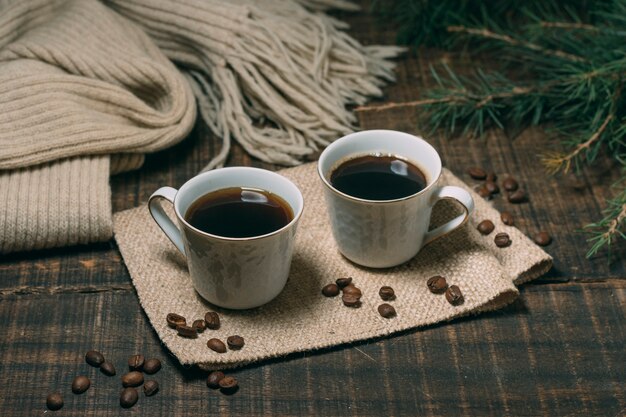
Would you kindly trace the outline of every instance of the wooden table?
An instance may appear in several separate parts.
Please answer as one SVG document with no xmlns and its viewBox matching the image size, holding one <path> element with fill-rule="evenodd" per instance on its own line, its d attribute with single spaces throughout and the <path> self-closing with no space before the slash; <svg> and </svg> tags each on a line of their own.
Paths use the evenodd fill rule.
<svg viewBox="0 0 626 417">
<path fill-rule="evenodd" d="M 513 206 L 496 197 L 494 207 L 513 211 L 518 228 L 529 234 L 546 229 L 555 239 L 546 250 L 556 258 L 553 270 L 539 280 L 523 286 L 518 300 L 502 310 L 342 348 L 295 354 L 285 359 L 262 363 L 231 372 L 240 381 L 241 389 L 231 397 L 206 389 L 204 372 L 180 366 L 160 342 L 142 310 L 115 242 L 5 256 L 0 266 L 0 416 L 34 416 L 46 414 L 45 399 L 48 393 L 59 389 L 65 396 L 65 408 L 53 415 L 72 416 L 324 415 L 379 416 L 415 415 L 522 416 L 625 416 L 626 412 L 626 279 L 624 244 L 615 252 L 615 263 L 608 265 L 605 258 L 585 259 L 587 244 L 580 230 L 585 223 L 598 219 L 618 170 L 607 159 L 594 170 L 586 170 L 578 177 L 551 178 L 544 174 L 536 155 L 547 139 L 539 130 L 529 130 L 512 140 L 495 130 L 482 139 L 430 137 L 446 166 L 466 180 L 465 169 L 476 164 L 500 174 L 512 173 L 524 184 L 530 195 L 529 203 Z M 112 179 L 113 211 L 139 206 L 160 185 L 178 186 L 198 172 L 219 147 L 219 141 L 199 122 L 189 138 L 174 148 L 148 157 L 145 166 L 137 172 L 120 175 Z M 116 365 L 120 374 L 129 354 L 140 353 L 163 360 L 164 368 L 157 376 L 162 389 L 155 397 L 143 398 L 129 411 L 118 407 L 119 378 L 107 378 L 83 362 L 88 349 L 102 350 Z M 414 101 L 429 82 L 427 64 L 450 58 L 422 49 L 399 60 L 398 83 L 387 88 L 384 101 Z M 360 113 L 361 129 L 384 128 L 421 134 L 414 108 Z M 394 43 L 394 31 L 380 27 L 365 13 L 341 16 L 352 24 L 351 33 L 365 43 Z M 71 379 L 80 373 L 92 377 L 93 387 L 81 396 L 71 394 Z M 236 147 L 227 164 L 277 168 L 252 159 Z"/>
</svg>

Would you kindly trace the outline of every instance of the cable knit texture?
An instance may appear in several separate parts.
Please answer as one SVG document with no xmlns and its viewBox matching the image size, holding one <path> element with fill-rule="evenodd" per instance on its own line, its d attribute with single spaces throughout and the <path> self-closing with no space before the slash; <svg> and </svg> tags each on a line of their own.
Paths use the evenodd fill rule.
<svg viewBox="0 0 626 417">
<path fill-rule="evenodd" d="M 223 165 L 234 137 L 249 153 L 268 162 L 296 164 L 307 154 L 353 128 L 354 115 L 345 109 L 346 104 L 364 102 L 367 96 L 379 95 L 382 83 L 392 78 L 392 64 L 386 59 L 400 52 L 396 47 L 363 47 L 340 30 L 344 25 L 321 12 L 330 6 L 353 8 L 351 3 L 341 0 L 266 0 L 260 1 L 172 0 L 0 0 L 0 198 L 0 253 L 108 240 L 112 232 L 109 175 L 141 167 L 145 153 L 161 150 L 183 139 L 192 128 L 196 115 L 196 99 L 204 121 L 225 143 L 206 169 Z"/>
</svg>

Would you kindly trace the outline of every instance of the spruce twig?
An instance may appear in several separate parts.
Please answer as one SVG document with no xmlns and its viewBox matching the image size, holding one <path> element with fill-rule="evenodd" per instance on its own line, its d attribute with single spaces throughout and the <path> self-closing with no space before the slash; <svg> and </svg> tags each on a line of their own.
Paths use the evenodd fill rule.
<svg viewBox="0 0 626 417">
<path fill-rule="evenodd" d="M 517 39 L 514 38 L 508 35 L 496 33 L 484 28 L 470 28 L 462 26 L 448 26 L 447 31 L 451 33 L 461 33 L 481 37 L 487 39 L 497 40 L 508 44 L 512 46 L 521 47 L 548 55 L 552 55 L 561 58 L 575 62 L 583 62 L 586 60 L 581 57 L 558 50 L 548 49 L 534 43 Z"/>
</svg>

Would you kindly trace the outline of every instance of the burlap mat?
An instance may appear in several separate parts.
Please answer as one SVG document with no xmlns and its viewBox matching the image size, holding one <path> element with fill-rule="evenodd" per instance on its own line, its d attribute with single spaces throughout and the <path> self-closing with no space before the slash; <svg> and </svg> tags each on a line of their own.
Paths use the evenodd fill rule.
<svg viewBox="0 0 626 417">
<path fill-rule="evenodd" d="M 299 187 L 304 196 L 305 208 L 298 231 L 290 278 L 283 292 L 267 305 L 249 311 L 231 311 L 215 307 L 205 302 L 193 289 L 183 258 L 154 222 L 145 205 L 116 214 L 114 218 L 115 236 L 145 312 L 161 339 L 182 364 L 197 364 L 210 369 L 233 367 L 268 358 L 356 341 L 449 320 L 457 317 L 500 308 L 514 300 L 519 295 L 515 285 L 536 278 L 549 270 L 552 264 L 551 257 L 533 243 L 517 229 L 503 224 L 497 211 L 472 191 L 476 206 L 475 214 L 467 225 L 426 247 L 408 264 L 385 270 L 372 270 L 355 266 L 339 254 L 331 234 L 321 183 L 314 163 L 280 171 Z M 218 311 L 223 322 L 219 330 L 207 330 L 197 339 L 183 339 L 167 326 L 165 318 L 170 311 L 181 314 L 189 320 L 200 319 L 209 310 Z M 362 306 L 357 309 L 345 307 L 339 297 L 325 298 L 320 291 L 323 285 L 345 276 L 353 277 L 355 284 L 363 290 Z M 443 296 L 430 293 L 425 282 L 432 275 L 445 275 L 450 285 L 457 284 L 464 294 L 464 304 L 454 307 Z M 244 337 L 246 343 L 244 349 L 218 354 L 208 349 L 205 342 L 214 336 L 223 340 L 234 334 Z M 392 286 L 398 296 L 391 303 L 397 311 L 397 317 L 390 319 L 381 318 L 376 307 L 382 303 L 377 291 L 384 285 Z M 452 217 L 459 209 L 454 203 L 442 201 L 434 208 L 432 224 L 436 224 Z M 491 219 L 497 227 L 489 236 L 482 236 L 476 230 L 476 224 L 484 219 Z M 512 245 L 503 249 L 497 248 L 493 241 L 495 234 L 502 231 L 511 235 Z M 469 188 L 448 171 L 444 170 L 441 183 Z"/>
</svg>

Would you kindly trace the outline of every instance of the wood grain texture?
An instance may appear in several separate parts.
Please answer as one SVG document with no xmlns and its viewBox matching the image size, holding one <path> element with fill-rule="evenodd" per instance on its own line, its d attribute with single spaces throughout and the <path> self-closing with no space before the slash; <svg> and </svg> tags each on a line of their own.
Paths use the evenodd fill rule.
<svg viewBox="0 0 626 417">
<path fill-rule="evenodd" d="M 116 416 L 123 413 L 117 402 L 121 386 L 120 377 L 125 370 L 128 356 L 138 353 L 161 359 L 164 366 L 153 378 L 159 381 L 162 390 L 154 397 L 147 398 L 142 395 L 132 415 L 194 416 L 199 415 L 329 415 L 380 416 L 423 415 L 427 416 L 474 415 L 488 416 L 557 415 L 614 416 L 626 407 L 626 396 L 623 387 L 626 364 L 623 355 L 623 341 L 626 337 L 623 321 L 626 311 L 626 284 L 616 279 L 608 283 L 529 285 L 516 303 L 500 311 L 389 338 L 321 352 L 291 355 L 288 359 L 245 368 L 229 373 L 240 381 L 240 391 L 230 397 L 206 388 L 206 373 L 181 367 L 162 346 L 141 310 L 133 291 L 81 294 L 23 295 L 4 298 L 0 304 L 2 361 L 0 373 L 3 389 L 0 404 L 4 416 L 31 416 L 44 414 L 46 393 L 58 390 L 64 395 L 66 404 L 59 416 Z M 85 351 L 96 348 L 115 364 L 119 375 L 109 378 L 84 362 Z M 83 395 L 71 394 L 71 379 L 80 373 L 92 379 L 92 387 Z"/>
<path fill-rule="evenodd" d="M 579 178 L 546 178 L 537 160 L 537 152 L 547 139 L 540 130 L 528 130 L 512 140 L 500 132 L 491 132 L 483 139 L 428 137 L 441 154 L 446 166 L 470 183 L 463 171 L 476 164 L 502 174 L 514 174 L 531 194 L 529 203 L 513 206 L 498 197 L 493 202 L 496 208 L 511 210 L 520 229 L 530 234 L 541 229 L 553 234 L 555 242 L 546 249 L 555 257 L 555 268 L 541 281 L 524 286 L 517 302 L 502 310 L 391 337 L 312 353 L 299 353 L 282 360 L 253 365 L 231 373 L 240 380 L 241 390 L 228 397 L 205 387 L 205 372 L 181 367 L 160 342 L 141 309 L 125 267 L 114 242 L 7 256 L 0 260 L 0 386 L 0 415 L 9 417 L 47 415 L 80 416 L 156 415 L 171 416 L 222 415 L 433 416 L 626 416 L 626 362 L 623 349 L 626 344 L 626 255 L 610 266 L 603 257 L 587 261 L 585 236 L 577 232 L 587 222 L 598 218 L 616 171 L 607 163 L 583 172 Z M 199 121 L 189 137 L 171 150 L 148 156 L 144 168 L 112 178 L 114 212 L 144 203 L 152 192 L 162 185 L 179 186 L 198 172 L 219 148 L 220 141 Z M 118 406 L 121 375 L 128 356 L 137 353 L 160 358 L 165 366 L 156 376 L 162 390 L 153 398 L 140 397 L 138 405 L 127 411 Z M 399 63 L 397 84 L 390 87 L 378 102 L 415 100 L 429 83 L 428 64 L 456 58 L 426 49 L 407 54 Z M 360 115 L 361 129 L 386 128 L 422 134 L 416 109 L 403 108 Z M 380 27 L 368 13 L 338 15 L 351 23 L 351 33 L 365 43 L 394 42 L 393 27 Z M 100 349 L 117 366 L 117 377 L 106 377 L 84 363 L 83 355 L 91 348 Z M 227 164 L 277 168 L 249 157 L 236 145 Z M 58 389 L 65 396 L 65 407 L 57 413 L 45 413 L 45 396 Z M 77 374 L 88 374 L 94 384 L 86 394 L 74 395 L 70 389 L 71 379 Z"/>
</svg>

